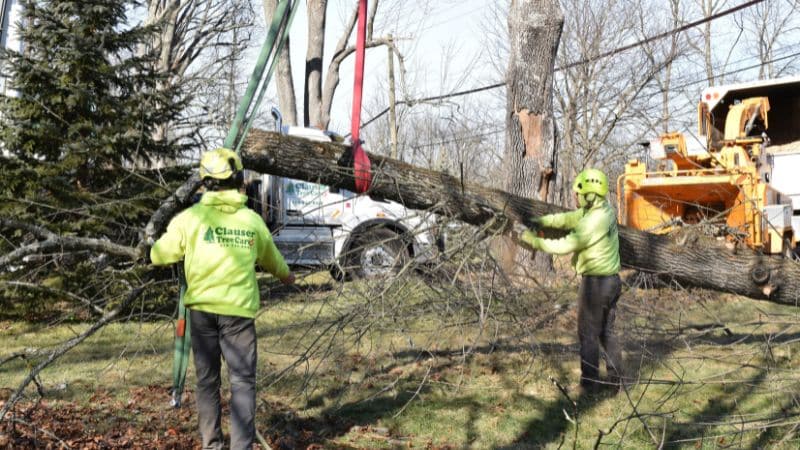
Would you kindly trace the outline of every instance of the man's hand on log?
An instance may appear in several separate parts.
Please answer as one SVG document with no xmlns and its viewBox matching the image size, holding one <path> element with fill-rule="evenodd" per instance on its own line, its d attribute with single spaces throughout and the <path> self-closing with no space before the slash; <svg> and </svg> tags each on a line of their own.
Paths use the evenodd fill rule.
<svg viewBox="0 0 800 450">
<path fill-rule="evenodd" d="M 510 235 L 515 244 L 522 246 L 528 246 L 522 239 L 523 233 L 530 231 L 527 227 L 518 222 L 514 222 Z"/>
<path fill-rule="evenodd" d="M 295 279 L 295 275 L 293 272 L 289 272 L 289 274 L 284 278 L 280 280 L 282 284 L 287 286 L 292 285 L 295 283 L 296 277 Z"/>
<path fill-rule="evenodd" d="M 529 221 L 531 226 L 527 227 L 519 222 L 514 222 L 510 234 L 513 241 L 518 245 L 526 247 L 533 250 L 538 250 L 538 246 L 534 244 L 539 238 L 543 237 L 543 232 L 541 231 L 539 219 L 535 218 Z"/>
<path fill-rule="evenodd" d="M 136 253 L 137 255 L 136 262 L 143 265 L 151 265 L 152 263 L 150 256 L 150 251 L 155 242 L 152 236 L 146 236 L 139 244 L 136 248 Z"/>
</svg>

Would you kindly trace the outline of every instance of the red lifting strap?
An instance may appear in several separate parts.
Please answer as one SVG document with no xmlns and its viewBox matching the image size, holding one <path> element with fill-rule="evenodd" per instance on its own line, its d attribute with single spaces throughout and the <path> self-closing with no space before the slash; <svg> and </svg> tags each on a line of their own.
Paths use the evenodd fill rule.
<svg viewBox="0 0 800 450">
<path fill-rule="evenodd" d="M 177 323 L 176 332 L 176 337 L 185 337 L 186 323 L 185 319 L 178 319 Z"/>
<path fill-rule="evenodd" d="M 362 97 L 364 73 L 364 63 L 366 32 L 367 10 L 367 0 L 359 0 L 358 21 L 354 85 L 351 124 L 351 138 L 353 145 L 353 151 L 355 186 L 357 192 L 362 193 L 366 192 L 370 186 L 372 178 L 371 171 L 371 164 L 367 155 L 362 148 L 360 138 L 360 130 Z"/>
</svg>

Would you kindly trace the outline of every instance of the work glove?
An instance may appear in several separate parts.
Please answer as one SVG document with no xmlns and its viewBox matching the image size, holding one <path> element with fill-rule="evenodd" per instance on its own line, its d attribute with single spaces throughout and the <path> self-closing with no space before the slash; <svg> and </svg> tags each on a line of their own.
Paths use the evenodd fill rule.
<svg viewBox="0 0 800 450">
<path fill-rule="evenodd" d="M 529 228 L 535 232 L 540 232 L 544 227 L 542 223 L 542 221 L 540 217 L 537 217 L 529 219 Z"/>
<path fill-rule="evenodd" d="M 295 283 L 295 276 L 293 272 L 290 272 L 286 277 L 280 280 L 282 284 L 287 286 Z"/>
<path fill-rule="evenodd" d="M 536 229 L 529 228 L 525 226 L 518 222 L 515 222 L 513 226 L 513 231 L 511 235 L 515 242 L 519 245 L 524 244 L 528 246 L 533 246 L 535 241 L 539 239 L 538 235 L 542 233 Z"/>
<path fill-rule="evenodd" d="M 155 240 L 151 236 L 147 236 L 136 248 L 136 262 L 143 265 L 148 265 L 152 264 L 150 256 L 150 251 L 155 242 Z"/>
<path fill-rule="evenodd" d="M 537 232 L 529 229 L 524 232 L 521 236 L 521 240 L 535 250 L 539 250 L 541 247 L 541 242 L 543 239 L 539 237 Z"/>
</svg>

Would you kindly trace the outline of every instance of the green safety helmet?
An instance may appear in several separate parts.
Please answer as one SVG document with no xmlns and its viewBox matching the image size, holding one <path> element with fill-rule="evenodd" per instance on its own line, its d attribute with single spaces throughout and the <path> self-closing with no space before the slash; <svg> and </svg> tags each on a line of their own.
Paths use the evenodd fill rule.
<svg viewBox="0 0 800 450">
<path fill-rule="evenodd" d="M 597 169 L 587 169 L 578 174 L 573 185 L 573 191 L 581 195 L 593 193 L 602 197 L 605 197 L 608 192 L 608 180 L 605 174 L 601 171 Z"/>
<path fill-rule="evenodd" d="M 243 165 L 239 156 L 232 150 L 225 148 L 219 148 L 205 152 L 202 156 L 200 161 L 199 174 L 201 179 L 214 178 L 212 179 L 224 180 L 229 178 L 238 172 L 243 170 Z"/>
</svg>

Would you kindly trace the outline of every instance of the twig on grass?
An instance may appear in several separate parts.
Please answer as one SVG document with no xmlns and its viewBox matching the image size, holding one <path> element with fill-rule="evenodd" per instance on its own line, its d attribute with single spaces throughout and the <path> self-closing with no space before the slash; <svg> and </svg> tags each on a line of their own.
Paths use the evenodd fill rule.
<svg viewBox="0 0 800 450">
<path fill-rule="evenodd" d="M 25 389 L 31 382 L 34 382 L 39 373 L 70 350 L 110 323 L 148 287 L 153 283 L 149 279 L 145 283 L 131 291 L 122 303 L 115 309 L 107 313 L 87 330 L 78 336 L 67 341 L 55 350 L 43 361 L 33 368 L 26 378 L 22 381 L 15 391 L 0 411 L 0 420 L 4 419 L 6 415 L 22 396 Z"/>
</svg>

